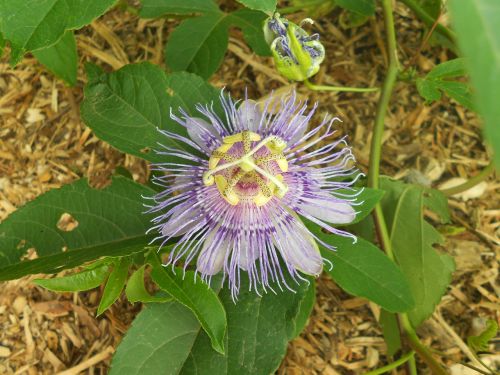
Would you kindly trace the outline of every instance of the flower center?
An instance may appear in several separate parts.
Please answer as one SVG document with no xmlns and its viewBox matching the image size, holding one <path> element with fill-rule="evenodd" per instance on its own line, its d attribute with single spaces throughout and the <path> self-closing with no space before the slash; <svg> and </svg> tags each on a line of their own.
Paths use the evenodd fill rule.
<svg viewBox="0 0 500 375">
<path fill-rule="evenodd" d="M 215 183 L 222 197 L 233 206 L 241 202 L 248 203 L 252 202 L 259 206 L 263 206 L 275 196 L 282 198 L 286 193 L 288 189 L 280 172 L 288 172 L 288 163 L 282 152 L 286 146 L 285 141 L 276 136 L 270 136 L 262 140 L 259 134 L 249 131 L 244 131 L 224 138 L 222 145 L 213 152 L 209 160 L 209 170 L 203 174 L 203 183 L 208 186 Z"/>
</svg>

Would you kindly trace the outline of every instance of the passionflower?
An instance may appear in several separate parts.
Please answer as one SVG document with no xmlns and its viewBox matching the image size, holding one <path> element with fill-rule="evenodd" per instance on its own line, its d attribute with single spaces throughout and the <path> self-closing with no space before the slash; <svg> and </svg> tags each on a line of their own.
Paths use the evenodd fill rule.
<svg viewBox="0 0 500 375">
<path fill-rule="evenodd" d="M 152 165 L 152 169 L 160 172 L 153 181 L 165 189 L 152 198 L 149 211 L 160 213 L 153 221 L 151 231 L 155 231 L 163 244 L 175 237 L 179 238 L 169 254 L 168 263 L 173 266 L 182 261 L 185 268 L 196 259 L 196 272 L 209 284 L 213 275 L 222 272 L 230 287 L 233 298 L 237 297 L 240 287 L 241 272 L 247 272 L 251 288 L 258 293 L 277 287 L 292 289 L 285 280 L 286 271 L 297 282 L 305 279 L 301 274 L 318 276 L 322 271 L 323 261 L 317 242 L 334 251 L 331 245 L 323 243 L 308 230 L 301 217 L 306 219 L 337 235 L 352 236 L 330 224 L 349 224 L 355 217 L 355 199 L 350 188 L 358 173 L 353 166 L 353 156 L 343 137 L 332 142 L 328 140 L 334 133 L 333 125 L 337 118 L 325 117 L 318 127 L 308 130 L 317 105 L 308 111 L 307 103 L 298 102 L 295 92 L 278 100 L 269 99 L 262 106 L 251 100 L 244 100 L 241 104 L 222 93 L 220 99 L 224 114 L 222 119 L 213 109 L 213 104 L 198 104 L 196 108 L 200 117 L 192 117 L 179 107 L 179 116 L 172 113 L 170 117 L 186 129 L 188 137 L 160 129 L 161 134 L 177 142 L 182 142 L 191 152 L 161 145 L 156 152 L 167 160 Z"/>
<path fill-rule="evenodd" d="M 298 81 L 304 81 L 317 73 L 325 56 L 325 51 L 323 46 L 319 41 L 319 34 L 314 34 L 310 35 L 301 27 L 306 23 L 314 23 L 311 19 L 307 18 L 297 25 L 276 13 L 273 17 L 269 17 L 264 23 L 264 35 L 266 40 L 270 47 L 277 70 L 285 77 L 291 80 Z"/>
</svg>

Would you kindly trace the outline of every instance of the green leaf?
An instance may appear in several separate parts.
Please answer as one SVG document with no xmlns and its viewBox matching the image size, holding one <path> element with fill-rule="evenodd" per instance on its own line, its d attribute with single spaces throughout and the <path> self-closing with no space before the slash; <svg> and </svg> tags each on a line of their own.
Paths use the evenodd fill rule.
<svg viewBox="0 0 500 375">
<path fill-rule="evenodd" d="M 187 1 L 181 0 L 142 0 L 142 6 L 139 15 L 142 18 L 155 18 L 167 15 L 192 15 L 197 14 L 216 13 L 220 11 L 216 3 L 211 0 L 191 0 Z"/>
<path fill-rule="evenodd" d="M 238 2 L 242 4 L 246 7 L 254 10 L 258 10 L 266 13 L 270 16 L 275 12 L 277 4 L 277 0 L 237 0 Z"/>
<path fill-rule="evenodd" d="M 343 29 L 347 29 L 361 26 L 369 20 L 370 16 L 363 15 L 358 13 L 346 10 L 346 11 L 341 13 L 339 17 L 339 23 Z"/>
<path fill-rule="evenodd" d="M 226 355 L 221 355 L 212 349 L 209 338 L 201 328 L 191 311 L 177 302 L 148 305 L 138 316 L 118 348 L 113 360 L 110 375 L 175 374 L 219 375 L 228 374 L 249 375 L 274 373 L 286 352 L 288 341 L 299 326 L 297 316 L 301 303 L 309 287 L 305 282 L 298 286 L 294 285 L 296 293 L 288 291 L 278 291 L 276 295 L 270 291 L 260 297 L 253 291 L 248 290 L 248 281 L 245 275 L 242 279 L 241 291 L 237 303 L 232 300 L 230 290 L 226 288 L 221 289 L 219 293 L 220 299 L 226 310 L 228 326 L 226 338 Z"/>
<path fill-rule="evenodd" d="M 500 95 L 500 35 L 499 31 L 500 19 L 500 3 L 496 0 L 459 1 L 455 0 L 448 2 L 452 18 L 452 23 L 456 32 L 459 46 L 467 59 L 467 65 L 475 91 L 477 109 L 484 120 L 484 128 L 485 136 L 495 151 L 494 155 L 497 166 L 500 166 L 500 134 L 498 122 L 500 115 L 500 107 L 497 102 Z"/>
<path fill-rule="evenodd" d="M 387 355 L 392 357 L 396 352 L 402 348 L 399 325 L 398 326 L 397 315 L 394 313 L 390 313 L 383 309 L 381 309 L 379 322 L 381 326 L 384 338 L 387 348 Z"/>
<path fill-rule="evenodd" d="M 128 300 L 132 303 L 140 302 L 144 303 L 153 302 L 166 302 L 172 300 L 172 297 L 155 296 L 151 295 L 146 289 L 144 282 L 144 277 L 145 269 L 146 265 L 143 265 L 137 270 L 133 273 L 128 282 L 125 291 Z"/>
<path fill-rule="evenodd" d="M 136 317 L 119 346 L 113 358 L 109 375 L 147 375 L 160 374 L 164 375 L 177 374 L 189 355 L 196 337 L 200 332 L 200 326 L 196 318 L 188 308 L 179 303 L 172 301 L 161 304 L 150 304 Z"/>
<path fill-rule="evenodd" d="M 311 284 L 306 290 L 302 299 L 299 304 L 298 312 L 295 318 L 295 327 L 291 336 L 289 336 L 289 340 L 292 340 L 299 336 L 307 325 L 316 300 L 316 283 L 313 277 L 308 277 L 307 279 Z"/>
<path fill-rule="evenodd" d="M 359 222 L 368 216 L 372 211 L 376 205 L 382 198 L 385 193 L 383 190 L 363 187 L 365 188 L 353 188 L 354 191 L 361 191 L 357 197 L 356 201 L 361 204 L 355 207 L 357 213 L 356 217 L 354 221 L 347 225 L 351 225 Z M 349 192 L 345 192 L 349 195 Z"/>
<path fill-rule="evenodd" d="M 375 11 L 375 0 L 336 0 L 336 4 L 341 7 L 347 10 L 352 12 L 357 13 L 363 16 L 370 16 L 374 15 Z"/>
<path fill-rule="evenodd" d="M 66 31 L 63 37 L 55 44 L 49 47 L 33 52 L 38 61 L 44 65 L 51 72 L 68 83 L 71 87 L 76 84 L 77 76 L 77 69 L 78 59 L 75 39 L 72 31 Z"/>
<path fill-rule="evenodd" d="M 358 238 L 356 243 L 350 238 L 323 233 L 318 226 L 308 223 L 308 228 L 322 241 L 337 248 L 336 252 L 326 249 L 321 250 L 322 256 L 331 262 L 333 266 L 325 271 L 347 292 L 353 295 L 366 298 L 376 303 L 390 312 L 404 312 L 410 310 L 414 305 L 409 285 L 403 273 L 382 251 L 368 241 Z"/>
<path fill-rule="evenodd" d="M 199 75 L 204 78 L 208 79 L 218 68 L 222 62 L 228 45 L 228 23 L 225 13 L 219 12 L 185 20 L 171 33 L 165 49 L 165 59 L 166 63 L 172 71 L 188 71 Z"/>
<path fill-rule="evenodd" d="M 456 58 L 443 63 L 437 65 L 427 74 L 426 79 L 436 79 L 453 78 L 465 76 L 467 74 L 465 64 L 465 58 Z"/>
<path fill-rule="evenodd" d="M 173 273 L 170 269 L 165 269 L 160 263 L 156 254 L 151 252 L 148 261 L 152 267 L 151 276 L 153 280 L 159 287 L 170 295 L 176 300 L 191 309 L 210 338 L 213 348 L 220 353 L 224 354 L 224 337 L 227 325 L 225 311 L 215 292 L 199 279 L 193 271 L 188 271 L 184 274 L 182 269 L 177 269 L 177 273 Z"/>
<path fill-rule="evenodd" d="M 424 11 L 435 19 L 436 19 L 440 16 L 441 12 L 442 3 L 441 0 L 417 0 L 420 6 Z"/>
<path fill-rule="evenodd" d="M 433 212 L 439 215 L 442 224 L 450 223 L 451 221 L 450 213 L 448 207 L 448 199 L 445 194 L 438 190 L 434 189 L 425 189 L 423 196 L 424 202 L 424 206 L 431 210 Z"/>
<path fill-rule="evenodd" d="M 486 324 L 484 331 L 480 335 L 476 336 L 469 336 L 467 340 L 468 346 L 475 352 L 485 352 L 489 351 L 489 341 L 496 337 L 498 330 L 498 325 L 496 321 L 492 319 L 489 319 Z"/>
<path fill-rule="evenodd" d="M 425 196 L 426 188 L 420 186 L 405 184 L 387 179 L 381 179 L 381 188 L 397 191 L 392 197 L 397 199 L 388 200 L 384 198 L 382 202 L 390 228 L 392 249 L 398 264 L 408 279 L 415 302 L 415 308 L 407 313 L 414 328 L 422 323 L 432 312 L 449 285 L 454 267 L 453 258 L 448 255 L 438 253 L 432 245 L 443 243 L 443 239 L 437 230 L 424 220 L 423 213 L 425 202 L 432 198 L 432 196 Z M 392 196 L 388 193 L 387 198 Z M 432 206 L 436 206 L 435 202 Z"/>
<path fill-rule="evenodd" d="M 116 177 L 111 185 L 101 190 L 92 188 L 88 185 L 87 181 L 83 179 L 44 194 L 17 210 L 0 224 L 0 279 L 4 280 L 13 277 L 18 277 L 26 272 L 54 272 L 66 267 L 65 262 L 76 265 L 73 258 L 79 256 L 78 260 L 90 261 L 101 256 L 97 252 L 87 248 L 103 245 L 96 250 L 102 251 L 104 256 L 106 252 L 116 254 L 121 252 L 120 246 L 128 246 L 123 252 L 136 252 L 137 248 L 146 244 L 148 239 L 144 235 L 150 224 L 151 215 L 144 214 L 143 200 L 142 196 L 153 196 L 155 191 L 124 178 Z M 69 230 L 57 226 L 64 213 L 72 218 L 76 227 Z M 22 258 L 30 248 L 35 248 L 38 259 L 22 262 Z M 82 248 L 78 254 L 72 251 Z M 120 243 L 129 239 L 130 243 Z M 86 255 L 84 251 L 92 251 Z M 106 245 L 111 248 L 106 251 Z"/>
<path fill-rule="evenodd" d="M 110 74 L 99 74 L 93 67 L 89 76 L 94 78 L 85 86 L 85 98 L 81 106 L 81 112 L 83 120 L 94 132 L 97 136 L 123 152 L 138 156 L 153 162 L 165 162 L 175 160 L 166 156 L 158 155 L 152 151 L 158 147 L 158 142 L 170 147 L 185 148 L 185 144 L 159 134 L 158 128 L 181 134 L 186 135 L 185 129 L 170 118 L 170 107 L 175 112 L 180 106 L 189 114 L 196 115 L 195 104 L 202 103 L 218 102 L 219 91 L 195 75 L 183 72 L 167 75 L 157 66 L 147 63 L 141 63 L 127 66 Z"/>
<path fill-rule="evenodd" d="M 434 101 L 439 100 L 442 96 L 437 84 L 433 81 L 431 81 L 421 78 L 416 78 L 416 86 L 419 93 L 429 104 Z"/>
<path fill-rule="evenodd" d="M 112 271 L 108 279 L 101 299 L 97 311 L 97 316 L 101 315 L 104 311 L 108 309 L 120 296 L 123 289 L 125 285 L 128 274 L 128 270 L 132 260 L 128 257 L 120 257 L 115 263 Z"/>
<path fill-rule="evenodd" d="M 267 15 L 259 11 L 255 11 L 248 9 L 241 9 L 229 14 L 229 22 L 234 26 L 241 28 L 245 40 L 255 53 L 261 56 L 271 56 L 271 51 L 264 37 L 263 28 L 262 26 L 264 21 L 267 17 Z"/>
<path fill-rule="evenodd" d="M 375 242 L 375 227 L 374 223 L 373 216 L 369 215 L 359 222 L 348 226 L 348 231 L 360 237 L 373 243 Z"/>
<path fill-rule="evenodd" d="M 73 292 L 90 290 L 99 286 L 105 281 L 108 274 L 109 268 L 106 264 L 99 267 L 94 268 L 63 277 L 48 279 L 37 279 L 33 280 L 34 283 L 49 290 L 59 292 Z"/>
<path fill-rule="evenodd" d="M 55 254 L 41 258 L 14 264 L 0 268 L 0 281 L 16 279 L 27 275 L 41 273 L 57 273 L 63 270 L 73 268 L 81 265 L 87 262 L 93 261 L 102 257 L 117 257 L 137 254 L 143 252 L 146 247 L 152 238 L 144 235 L 111 242 L 100 245 L 74 249 L 70 251 Z"/>
<path fill-rule="evenodd" d="M 441 91 L 445 92 L 450 97 L 465 107 L 474 110 L 474 107 L 472 102 L 470 89 L 468 84 L 463 82 L 446 80 L 444 78 L 453 78 L 463 76 L 466 74 L 465 67 L 465 60 L 462 58 L 458 58 L 438 65 L 431 70 L 424 78 L 417 78 L 416 82 L 416 86 L 419 93 L 429 103 L 441 99 Z"/>
<path fill-rule="evenodd" d="M 6 42 L 2 34 L 0 32 L 0 59 L 3 55 L 4 50 L 6 43 Z"/>
<path fill-rule="evenodd" d="M 27 51 L 34 51 L 48 47 L 57 43 L 63 36 L 66 30 L 78 29 L 89 23 L 95 18 L 101 15 L 114 4 L 117 0 L 26 0 L 22 1 L 16 0 L 0 0 L 0 31 L 11 44 L 11 63 L 15 65 Z"/>
<path fill-rule="evenodd" d="M 198 17 L 186 19 L 171 33 L 165 49 L 165 59 L 166 63 L 172 71 L 188 71 L 208 79 L 219 67 L 223 60 L 228 44 L 228 30 L 230 25 L 241 28 L 247 42 L 257 54 L 264 56 L 270 56 L 271 52 L 264 38 L 262 27 L 262 22 L 267 18 L 266 14 L 259 11 L 248 9 L 241 9 L 231 13 L 222 13 L 214 2 L 205 0 L 197 0 L 182 3 L 176 0 L 144 0 L 140 15 L 145 18 L 158 17 L 166 15 L 197 15 Z"/>
<path fill-rule="evenodd" d="M 442 90 L 450 97 L 465 107 L 471 110 L 475 110 L 474 105 L 472 101 L 472 97 L 469 86 L 465 82 L 449 81 L 443 81 L 437 81 L 437 87 Z"/>
</svg>

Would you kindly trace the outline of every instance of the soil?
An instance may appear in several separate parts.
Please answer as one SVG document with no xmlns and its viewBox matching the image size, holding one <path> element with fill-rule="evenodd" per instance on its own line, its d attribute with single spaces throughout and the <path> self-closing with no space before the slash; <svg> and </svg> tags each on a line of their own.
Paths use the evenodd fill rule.
<svg viewBox="0 0 500 375">
<path fill-rule="evenodd" d="M 111 72 L 129 63 L 148 61 L 165 66 L 163 60 L 164 44 L 176 21 L 146 20 L 118 10 L 113 10 L 76 33 L 80 60 L 77 86 L 69 89 L 28 54 L 16 68 L 8 66 L 8 53 L 0 61 L 0 221 L 20 207 L 43 193 L 83 177 L 96 187 L 105 186 L 118 166 L 128 169 L 136 181 L 145 182 L 149 172 L 145 161 L 122 154 L 99 140 L 81 120 L 79 110 L 86 78 L 82 65 L 89 60 Z M 0 374 L 106 374 L 112 354 L 141 306 L 130 304 L 123 298 L 97 319 L 95 315 L 102 289 L 84 293 L 51 293 L 31 283 L 36 275 L 1 284 L 0 301 Z M 442 250 L 455 256 L 457 267 L 452 283 L 435 312 L 418 331 L 424 343 L 430 346 L 442 363 L 455 374 L 466 374 L 458 363 L 473 361 L 465 343 L 468 335 L 478 333 L 488 318 L 500 320 L 500 287 L 498 283 L 498 269 L 500 237 L 499 181 L 491 177 L 465 195 L 451 197 L 449 201 L 453 222 Z M 411 83 L 399 82 L 395 88 L 386 122 L 382 160 L 382 172 L 397 179 L 417 181 L 436 188 L 453 179 L 473 176 L 489 163 L 490 156 L 482 141 L 480 119 L 447 97 L 427 106 Z M 306 330 L 290 344 L 279 374 L 361 374 L 387 363 L 386 348 L 379 325 L 380 308 L 364 299 L 351 297 L 324 275 L 317 282 L 317 301 Z M 318 118 L 327 112 L 342 118 L 340 133 L 348 135 L 361 170 L 366 172 L 369 158 L 369 147 L 378 93 L 346 93 L 312 92 L 300 84 L 291 85 L 274 70 L 271 58 L 256 57 L 243 41 L 241 33 L 233 29 L 223 65 L 210 81 L 217 87 L 225 87 L 237 98 L 247 89 L 249 97 L 263 98 L 273 90 L 284 92 L 295 87 L 301 97 L 320 102 Z M 320 33 L 328 56 L 313 81 L 319 84 L 355 86 L 380 86 L 388 63 L 383 39 L 384 25 L 378 9 L 377 16 L 360 27 L 344 29 L 338 23 L 339 11 L 318 17 L 311 29 Z M 395 12 L 399 56 L 403 66 L 414 66 L 421 76 L 437 64 L 455 57 L 453 52 L 431 39 L 425 43 L 427 30 L 407 8 L 397 2 Z M 494 361 L 500 354 L 486 355 L 485 361 Z M 421 374 L 429 373 L 424 364 L 418 363 Z M 290 18 L 299 21 L 306 15 L 297 14 Z"/>
</svg>

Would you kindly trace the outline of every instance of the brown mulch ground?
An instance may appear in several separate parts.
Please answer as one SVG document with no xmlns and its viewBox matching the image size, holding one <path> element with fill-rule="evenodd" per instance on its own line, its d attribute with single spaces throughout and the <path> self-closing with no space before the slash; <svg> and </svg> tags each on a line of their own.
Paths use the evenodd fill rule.
<svg viewBox="0 0 500 375">
<path fill-rule="evenodd" d="M 97 139 L 80 120 L 78 106 L 83 97 L 84 72 L 80 69 L 77 88 L 68 89 L 28 55 L 15 69 L 9 67 L 6 56 L 0 62 L 0 219 L 4 219 L 18 207 L 46 191 L 86 176 L 95 187 L 104 185 L 117 166 L 123 166 L 132 172 L 134 180 L 145 181 L 148 166 L 142 161 L 122 154 Z M 141 306 L 131 306 L 123 299 L 98 319 L 95 314 L 101 291 L 73 294 L 55 294 L 33 285 L 29 277 L 1 284 L 0 307 L 0 374 L 105 374 L 111 355 Z M 445 250 L 455 256 L 457 268 L 452 284 L 435 313 L 419 331 L 424 342 L 432 347 L 448 366 L 461 361 L 469 361 L 470 355 L 464 342 L 467 336 L 480 330 L 487 318 L 500 319 L 498 272 L 500 236 L 499 182 L 491 177 L 467 195 L 450 199 L 453 221 L 459 233 L 448 237 Z M 447 99 L 426 107 L 412 85 L 398 82 L 393 98 L 390 113 L 387 117 L 382 169 L 385 174 L 401 179 L 417 179 L 436 187 L 454 178 L 466 178 L 475 174 L 488 163 L 489 157 L 481 141 L 480 122 L 476 115 Z M 325 276 L 318 280 L 318 298 L 308 326 L 301 336 L 291 343 L 279 374 L 358 374 L 386 363 L 386 349 L 377 320 L 381 309 L 366 300 L 349 296 Z M 161 64 L 165 40 L 173 24 L 164 20 L 143 20 L 119 11 L 113 11 L 77 33 L 81 68 L 85 61 L 92 61 L 111 71 L 128 63 L 146 60 Z M 381 85 L 387 59 L 383 45 L 383 23 L 380 17 L 356 29 L 344 30 L 337 26 L 337 12 L 318 20 L 314 27 L 321 33 L 328 57 L 314 81 L 325 84 L 368 86 Z M 239 32 L 233 32 L 224 64 L 211 82 L 218 87 L 226 86 L 236 97 L 248 86 L 250 97 L 258 98 L 289 84 L 272 69 L 271 60 L 254 56 L 243 42 Z M 366 171 L 371 133 L 378 94 L 328 93 L 311 93 L 298 84 L 299 93 L 320 101 L 320 114 L 327 111 L 342 118 L 341 131 L 349 136 L 361 169 Z M 403 66 L 414 59 L 419 72 L 425 73 L 438 63 L 454 57 L 442 46 L 426 44 L 418 54 L 424 35 L 422 24 L 403 6 L 396 6 L 396 16 L 400 58 Z"/>
</svg>

